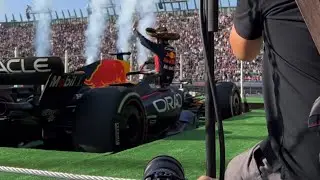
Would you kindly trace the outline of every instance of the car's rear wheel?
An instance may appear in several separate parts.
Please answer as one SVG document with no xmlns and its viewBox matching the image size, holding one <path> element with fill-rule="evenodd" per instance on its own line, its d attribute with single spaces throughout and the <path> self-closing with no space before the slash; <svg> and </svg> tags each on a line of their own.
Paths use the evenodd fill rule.
<svg viewBox="0 0 320 180">
<path fill-rule="evenodd" d="M 75 118 L 73 137 L 74 144 L 77 150 L 89 152 L 101 153 L 106 152 L 112 152 L 135 146 L 141 144 L 144 139 L 146 124 L 144 109 L 141 102 L 139 95 L 138 95 L 128 88 L 122 87 L 110 87 L 106 88 L 92 89 L 85 93 L 77 106 Z"/>
<path fill-rule="evenodd" d="M 234 116 L 240 115 L 242 112 L 241 98 L 239 93 L 240 92 L 236 91 L 231 92 L 234 94 L 230 97 L 231 111 L 232 118 Z"/>
<path fill-rule="evenodd" d="M 136 106 L 134 100 L 133 101 L 129 101 L 127 105 L 126 104 L 120 114 L 122 121 L 121 119 L 120 126 L 120 137 L 121 145 L 120 149 L 125 149 L 129 148 L 134 147 L 143 143 L 144 137 L 144 119 L 142 111 Z"/>
<path fill-rule="evenodd" d="M 238 88 L 234 83 L 230 82 L 220 82 L 216 84 L 218 85 L 217 86 L 218 104 L 219 106 L 222 119 L 226 119 L 231 117 L 239 115 L 242 113 L 242 109 L 240 93 Z"/>
</svg>

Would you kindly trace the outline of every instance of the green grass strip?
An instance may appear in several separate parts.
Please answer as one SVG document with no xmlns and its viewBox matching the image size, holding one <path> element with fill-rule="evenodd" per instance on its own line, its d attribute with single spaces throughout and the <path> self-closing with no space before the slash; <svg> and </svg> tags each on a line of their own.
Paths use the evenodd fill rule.
<svg viewBox="0 0 320 180">
<path fill-rule="evenodd" d="M 178 135 L 144 145 L 115 154 L 100 154 L 72 152 L 50 151 L 27 149 L 0 148 L 0 165 L 5 166 L 9 166 L 38 169 L 91 175 L 98 175 L 125 178 L 132 178 L 141 179 L 145 167 L 148 161 L 155 156 L 163 154 L 174 156 L 183 164 L 187 178 L 191 179 L 195 179 L 199 176 L 205 173 L 205 132 L 204 127 L 194 130 L 185 132 Z M 224 125 L 226 146 L 226 157 L 227 161 L 242 152 L 251 147 L 263 139 L 267 135 L 265 120 L 265 114 L 263 110 L 255 110 L 255 111 L 224 121 Z M 37 180 L 46 179 L 42 177 L 28 176 L 23 176 L 15 174 L 5 173 L 0 173 L 1 179 Z M 219 160 L 218 150 L 217 148 L 217 159 Z"/>
</svg>

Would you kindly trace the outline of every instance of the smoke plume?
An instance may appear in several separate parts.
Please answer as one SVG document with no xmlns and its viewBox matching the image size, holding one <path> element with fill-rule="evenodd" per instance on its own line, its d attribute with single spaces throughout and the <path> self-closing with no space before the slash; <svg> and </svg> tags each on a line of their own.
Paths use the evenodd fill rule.
<svg viewBox="0 0 320 180">
<path fill-rule="evenodd" d="M 132 34 L 132 28 L 133 22 L 132 24 L 133 16 L 135 11 L 135 7 L 137 2 L 137 0 L 121 0 L 120 3 L 121 8 L 118 20 L 117 21 L 118 34 L 117 43 L 116 43 L 118 51 L 129 51 L 129 40 Z M 141 0 L 139 0 L 140 3 Z"/>
<path fill-rule="evenodd" d="M 37 14 L 38 20 L 36 26 L 36 38 L 35 42 L 36 56 L 49 56 L 51 48 L 51 42 L 50 44 L 51 34 L 51 16 L 50 11 L 52 3 L 52 1 L 50 0 L 34 0 L 33 3 L 33 9 Z"/>
<path fill-rule="evenodd" d="M 139 15 L 141 18 L 139 22 L 139 26 L 138 29 L 146 38 L 147 36 L 145 29 L 148 27 L 153 27 L 156 21 L 155 10 L 155 1 L 153 0 L 140 0 L 140 2 L 138 6 L 137 6 L 139 14 Z M 148 50 L 139 43 L 138 44 L 137 48 L 138 52 L 137 61 L 140 67 L 147 59 L 149 50 Z"/>
<path fill-rule="evenodd" d="M 91 0 L 89 6 L 91 9 L 92 13 L 89 17 L 89 20 L 87 29 L 85 33 L 86 38 L 85 47 L 86 64 L 90 64 L 100 59 L 99 56 L 100 47 L 101 41 L 103 37 L 107 22 L 106 7 L 107 1 L 105 0 Z"/>
</svg>

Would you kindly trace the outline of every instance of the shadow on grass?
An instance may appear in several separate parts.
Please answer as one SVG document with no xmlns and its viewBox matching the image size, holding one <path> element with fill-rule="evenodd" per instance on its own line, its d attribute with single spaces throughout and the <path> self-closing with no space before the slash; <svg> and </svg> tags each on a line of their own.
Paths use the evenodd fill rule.
<svg viewBox="0 0 320 180">
<path fill-rule="evenodd" d="M 201 141 L 205 140 L 205 130 L 203 129 L 199 129 L 197 130 L 187 131 L 177 135 L 168 137 L 163 140 L 201 140 Z M 230 131 L 224 131 L 224 134 L 232 134 L 232 132 Z M 216 130 L 216 136 L 218 136 L 218 132 Z"/>
<path fill-rule="evenodd" d="M 233 135 L 229 136 L 231 135 L 226 135 L 225 137 L 226 139 L 235 140 L 262 140 L 266 138 L 268 136 L 245 136 Z"/>
<path fill-rule="evenodd" d="M 164 140 L 198 140 L 202 141 L 205 140 L 205 130 L 203 129 L 200 129 L 192 131 L 187 131 L 183 133 L 173 136 L 165 138 Z M 232 135 L 232 132 L 230 131 L 226 131 L 225 129 L 224 134 L 226 139 L 243 140 L 260 140 L 265 138 L 267 136 L 253 136 L 255 135 L 250 136 Z M 218 133 L 216 130 L 216 137 L 218 137 Z"/>
<path fill-rule="evenodd" d="M 151 159 L 150 158 L 146 159 L 140 159 L 136 158 L 132 159 L 124 158 L 118 157 L 120 156 L 114 157 L 111 156 L 107 158 L 105 157 L 100 157 L 88 159 L 77 162 L 77 166 L 79 166 L 81 164 L 83 166 L 87 166 L 91 168 L 99 168 L 104 167 L 106 170 L 112 168 L 110 169 L 115 169 L 119 168 L 124 169 L 132 169 L 134 166 L 134 169 L 143 169 Z"/>
<path fill-rule="evenodd" d="M 259 111 L 252 111 L 245 114 L 243 115 L 246 116 L 264 116 L 267 114 L 263 111 L 265 110 L 261 110 Z"/>
<path fill-rule="evenodd" d="M 243 120 L 247 120 L 251 119 L 256 120 L 261 120 L 261 118 L 265 118 L 265 116 L 266 118 L 265 113 L 248 113 L 250 114 L 245 114 L 233 117 L 233 118 L 226 119 L 223 121 L 228 121 Z"/>
<path fill-rule="evenodd" d="M 259 122 L 247 122 L 240 125 L 243 126 L 249 126 L 262 127 L 266 127 L 266 123 L 262 122 L 261 123 Z M 228 127 L 232 125 L 233 124 L 228 125 L 230 124 L 226 124 L 225 126 L 229 126 Z"/>
<path fill-rule="evenodd" d="M 261 120 L 254 119 L 256 118 L 251 118 L 249 121 L 251 121 L 251 119 L 253 120 L 252 121 L 252 122 L 245 121 L 247 122 L 240 124 L 238 125 L 247 126 L 266 126 L 266 125 L 265 121 L 258 122 Z M 225 127 L 226 126 L 230 125 L 231 124 L 227 122 L 233 122 L 233 120 L 224 120 L 223 122 Z M 206 122 L 204 121 L 200 121 L 199 123 L 199 127 L 201 127 L 205 126 Z"/>
<path fill-rule="evenodd" d="M 266 115 L 259 115 L 261 116 L 255 115 L 247 116 L 241 115 L 239 116 L 238 116 L 228 119 L 223 120 L 223 122 L 237 121 L 242 120 L 248 120 L 257 121 L 261 121 L 261 118 L 263 118 L 264 120 L 265 116 Z M 199 126 L 204 126 L 205 124 L 205 120 L 200 120 L 199 122 Z"/>
</svg>

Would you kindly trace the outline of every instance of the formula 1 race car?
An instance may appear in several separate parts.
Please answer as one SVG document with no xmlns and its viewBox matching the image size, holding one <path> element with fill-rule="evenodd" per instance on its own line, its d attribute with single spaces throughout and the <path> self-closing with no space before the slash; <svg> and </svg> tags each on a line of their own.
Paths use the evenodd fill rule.
<svg viewBox="0 0 320 180">
<path fill-rule="evenodd" d="M 182 119 L 186 123 L 191 126 L 197 127 L 197 120 L 187 109 L 187 93 L 175 86 L 161 87 L 156 86 L 156 74 L 145 72 L 129 72 L 130 66 L 128 62 L 122 60 L 117 53 L 118 59 L 109 59 L 98 61 L 69 73 L 64 73 L 62 60 L 58 57 L 34 57 L 9 59 L 0 63 L 0 85 L 13 85 L 20 84 L 28 87 L 22 88 L 5 87 L 0 90 L 0 116 L 1 120 L 0 129 L 1 134 L 0 146 L 21 147 L 33 147 L 32 143 L 39 141 L 43 142 L 40 147 L 48 149 L 73 150 L 91 152 L 111 152 L 133 147 L 152 140 L 164 137 L 177 129 L 181 128 L 178 122 Z M 147 78 L 136 83 L 128 82 L 127 75 L 144 74 Z"/>
<path fill-rule="evenodd" d="M 232 82 L 226 82 L 216 81 L 216 90 L 218 95 L 218 102 L 220 113 L 222 119 L 227 119 L 241 114 L 244 112 L 249 112 L 249 108 L 245 98 L 243 101 L 240 95 L 240 91 L 236 84 Z M 185 81 L 183 87 L 185 94 L 185 99 L 184 104 L 186 108 L 192 111 L 199 117 L 205 117 L 205 83 L 203 82 L 199 84 Z"/>
</svg>

